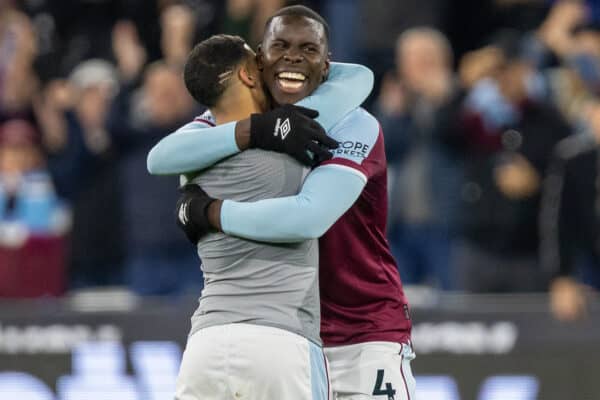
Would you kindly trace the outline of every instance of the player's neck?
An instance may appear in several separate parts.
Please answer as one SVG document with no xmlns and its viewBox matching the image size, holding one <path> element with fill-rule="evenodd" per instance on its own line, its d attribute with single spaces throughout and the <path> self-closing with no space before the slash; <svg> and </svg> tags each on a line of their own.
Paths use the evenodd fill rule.
<svg viewBox="0 0 600 400">
<path fill-rule="evenodd" d="M 242 120 L 248 118 L 251 114 L 262 112 L 259 107 L 254 101 L 250 95 L 246 93 L 226 93 L 215 107 L 211 108 L 211 112 L 216 120 L 217 125 L 223 124 L 229 122 Z"/>
</svg>

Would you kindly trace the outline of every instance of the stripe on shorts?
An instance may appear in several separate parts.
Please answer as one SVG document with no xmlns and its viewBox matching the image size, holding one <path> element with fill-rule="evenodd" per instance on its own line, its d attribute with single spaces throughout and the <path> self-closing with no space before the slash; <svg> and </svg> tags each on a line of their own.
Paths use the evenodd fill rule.
<svg viewBox="0 0 600 400">
<path fill-rule="evenodd" d="M 329 368 L 327 359 L 325 354 L 323 350 L 322 355 L 323 360 L 325 367 L 326 376 L 327 382 L 327 399 L 330 400 L 329 394 L 331 393 L 331 386 L 329 375 Z"/>
<path fill-rule="evenodd" d="M 401 351 L 401 363 L 400 368 L 401 374 L 403 381 L 407 397 L 408 400 L 412 400 L 410 398 L 410 395 L 407 383 L 405 377 L 403 369 L 404 353 L 404 344 L 402 344 Z"/>
<path fill-rule="evenodd" d="M 322 348 L 309 341 L 310 353 L 311 383 L 312 398 L 315 400 L 328 400 L 329 390 L 329 383 L 328 381 L 324 355 Z"/>
</svg>

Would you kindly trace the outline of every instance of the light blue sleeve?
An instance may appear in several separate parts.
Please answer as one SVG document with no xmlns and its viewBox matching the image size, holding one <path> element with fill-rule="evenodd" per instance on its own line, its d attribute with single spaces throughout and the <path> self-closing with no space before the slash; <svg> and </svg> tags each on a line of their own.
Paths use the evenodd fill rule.
<svg viewBox="0 0 600 400">
<path fill-rule="evenodd" d="M 340 63 L 331 63 L 331 66 L 328 80 L 321 84 L 314 94 L 303 99 L 297 104 L 304 107 L 315 109 L 319 111 L 319 115 L 316 119 L 327 132 L 334 126 L 347 114 L 361 105 L 370 94 L 374 84 L 374 76 L 371 70 L 364 66 L 358 64 Z"/>
<path fill-rule="evenodd" d="M 235 122 L 212 127 L 202 122 L 191 122 L 162 139 L 150 151 L 147 158 L 147 168 L 149 173 L 155 175 L 165 175 L 182 174 L 200 170 L 213 165 L 223 158 L 233 155 L 239 152 L 235 139 Z"/>
<path fill-rule="evenodd" d="M 308 175 L 300 192 L 294 196 L 262 200 L 255 202 L 237 202 L 228 200 L 224 201 L 221 210 L 221 220 L 222 230 L 227 234 L 253 240 L 268 242 L 296 242 L 320 237 L 353 205 L 360 195 L 366 183 L 366 178 L 354 169 L 334 164 L 329 164 L 317 168 Z"/>
<path fill-rule="evenodd" d="M 235 141 L 235 122 L 213 127 L 209 127 L 201 123 L 191 123 L 167 136 L 151 149 L 147 159 L 147 168 L 150 173 L 156 175 L 163 175 L 182 174 L 207 168 L 224 158 L 240 152 Z M 332 63 L 328 80 L 321 84 L 314 94 L 301 101 L 297 104 L 318 110 L 320 115 L 316 120 L 328 131 L 347 114 L 356 108 L 365 100 L 372 90 L 374 79 L 372 71 L 366 67 L 356 64 Z"/>
</svg>

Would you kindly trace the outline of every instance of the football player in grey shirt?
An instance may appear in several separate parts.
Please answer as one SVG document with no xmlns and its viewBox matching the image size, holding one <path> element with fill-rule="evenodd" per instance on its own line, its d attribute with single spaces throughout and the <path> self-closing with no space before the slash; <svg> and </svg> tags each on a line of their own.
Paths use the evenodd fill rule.
<svg viewBox="0 0 600 400">
<path fill-rule="evenodd" d="M 192 326 L 177 382 L 176 399 L 183 400 L 244 398 L 249 399 L 327 399 L 329 395 L 327 372 L 319 335 L 318 249 L 316 239 L 289 244 L 259 243 L 215 232 L 200 239 L 189 237 L 197 245 L 205 278 L 205 286 L 192 319 Z M 298 192 L 309 169 L 288 155 L 272 152 L 287 146 L 287 152 L 309 165 L 330 157 L 330 153 L 314 141 L 333 149 L 337 144 L 327 137 L 323 128 L 311 120 L 319 113 L 301 107 L 287 106 L 260 114 L 269 109 L 269 100 L 263 89 L 254 53 L 239 36 L 217 35 L 200 43 L 192 51 L 185 67 L 184 80 L 192 96 L 211 110 L 179 130 L 174 135 L 198 134 L 197 128 L 236 122 L 233 135 L 224 135 L 222 145 L 236 147 L 237 151 L 251 149 L 225 159 L 208 170 L 186 174 L 187 191 L 197 183 L 211 196 L 247 201 L 294 195 Z M 332 64 L 329 80 L 305 104 L 318 109 L 320 104 L 336 102 L 340 105 L 321 121 L 327 129 L 363 101 L 371 89 L 356 90 L 351 82 L 369 80 L 370 71 L 361 66 Z M 189 212 L 203 207 L 186 207 L 184 196 L 178 217 L 182 224 L 190 220 Z M 294 78 L 294 71 L 288 71 L 289 77 Z M 153 155 L 149 154 L 149 170 Z"/>
</svg>

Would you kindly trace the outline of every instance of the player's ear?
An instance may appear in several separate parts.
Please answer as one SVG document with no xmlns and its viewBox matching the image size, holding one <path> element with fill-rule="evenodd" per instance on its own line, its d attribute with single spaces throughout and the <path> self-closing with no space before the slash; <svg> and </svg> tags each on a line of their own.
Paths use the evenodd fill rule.
<svg viewBox="0 0 600 400">
<path fill-rule="evenodd" d="M 257 71 L 252 70 L 247 64 L 243 64 L 238 70 L 238 77 L 243 84 L 251 89 L 256 87 L 258 81 L 256 75 Z"/>
<path fill-rule="evenodd" d="M 329 52 L 328 52 L 325 60 L 323 72 L 322 77 L 322 82 L 326 81 L 328 77 L 330 68 L 331 57 L 331 53 Z"/>
<path fill-rule="evenodd" d="M 262 72 L 262 71 L 264 67 L 264 56 L 262 48 L 262 44 L 257 45 L 256 60 L 258 70 Z"/>
</svg>

